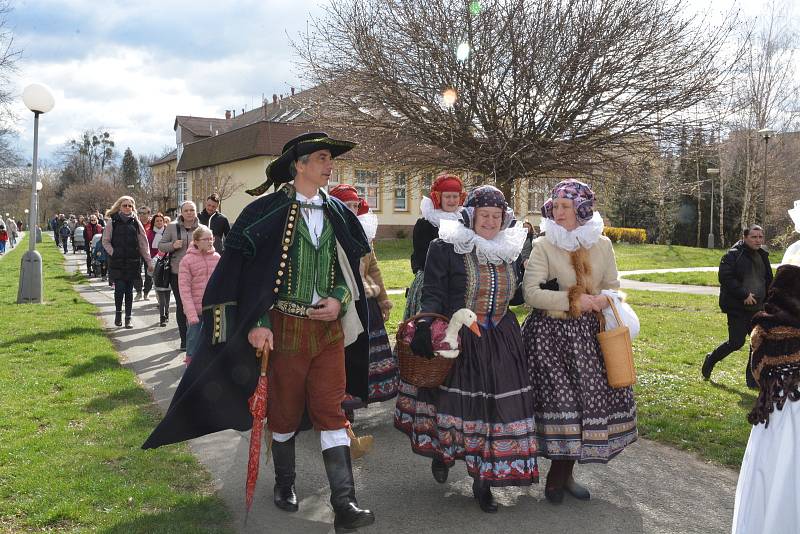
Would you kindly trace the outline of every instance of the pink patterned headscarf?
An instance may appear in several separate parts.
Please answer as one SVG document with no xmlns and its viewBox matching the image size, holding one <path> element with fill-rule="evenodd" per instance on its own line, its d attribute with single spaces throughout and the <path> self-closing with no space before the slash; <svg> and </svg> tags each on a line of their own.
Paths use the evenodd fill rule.
<svg viewBox="0 0 800 534">
<path fill-rule="evenodd" d="M 550 197 L 544 204 L 541 209 L 543 217 L 553 220 L 553 200 L 560 198 L 565 198 L 572 201 L 576 214 L 578 224 L 582 225 L 592 219 L 595 194 L 587 184 L 574 179 L 568 179 L 562 181 L 555 186 Z"/>
</svg>

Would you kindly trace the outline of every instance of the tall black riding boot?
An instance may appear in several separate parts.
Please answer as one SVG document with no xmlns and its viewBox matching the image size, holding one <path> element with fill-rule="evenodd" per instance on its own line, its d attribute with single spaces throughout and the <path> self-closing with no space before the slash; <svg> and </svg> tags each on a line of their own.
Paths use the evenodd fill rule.
<svg viewBox="0 0 800 534">
<path fill-rule="evenodd" d="M 295 467 L 295 436 L 285 442 L 280 442 L 273 440 L 271 448 L 276 480 L 274 488 L 274 504 L 281 509 L 290 512 L 295 512 L 299 509 L 295 488 L 295 480 L 296 476 Z"/>
<path fill-rule="evenodd" d="M 371 511 L 359 509 L 356 499 L 349 446 L 338 446 L 323 450 L 322 454 L 331 490 L 331 502 L 335 515 L 334 527 L 336 532 L 351 532 L 360 527 L 371 525 L 375 520 L 374 515 Z"/>
</svg>

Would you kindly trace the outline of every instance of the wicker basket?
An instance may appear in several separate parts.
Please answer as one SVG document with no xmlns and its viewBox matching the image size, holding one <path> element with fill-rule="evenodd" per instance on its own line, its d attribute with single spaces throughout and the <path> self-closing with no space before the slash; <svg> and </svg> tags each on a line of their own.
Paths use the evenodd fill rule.
<svg viewBox="0 0 800 534">
<path fill-rule="evenodd" d="M 609 299 L 612 310 L 619 326 L 611 330 L 604 330 L 605 324 L 602 313 L 599 313 L 601 325 L 601 330 L 597 335 L 606 368 L 609 386 L 613 388 L 621 388 L 631 386 L 636 382 L 636 376 L 633 358 L 632 345 L 629 328 L 624 325 L 612 299 Z"/>
<path fill-rule="evenodd" d="M 449 359 L 438 355 L 431 359 L 418 356 L 413 353 L 408 343 L 402 339 L 407 324 L 424 317 L 432 317 L 441 319 L 445 321 L 450 321 L 447 317 L 433 313 L 420 313 L 411 317 L 399 325 L 396 337 L 396 348 L 398 359 L 400 376 L 403 381 L 418 387 L 430 388 L 437 387 L 443 383 L 452 366 L 454 359 Z"/>
</svg>

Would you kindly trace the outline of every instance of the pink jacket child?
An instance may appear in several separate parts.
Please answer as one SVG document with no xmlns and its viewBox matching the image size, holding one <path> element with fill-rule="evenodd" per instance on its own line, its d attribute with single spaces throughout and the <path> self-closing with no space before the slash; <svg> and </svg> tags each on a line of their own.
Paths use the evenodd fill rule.
<svg viewBox="0 0 800 534">
<path fill-rule="evenodd" d="M 178 273 L 179 291 L 187 320 L 188 326 L 196 325 L 201 321 L 202 300 L 207 283 L 221 257 L 212 246 L 208 252 L 202 252 L 192 243 L 188 248 L 186 255 L 181 260 Z M 191 353 L 187 351 L 187 357 L 191 357 Z M 191 349 L 188 343 L 186 349 Z"/>
</svg>

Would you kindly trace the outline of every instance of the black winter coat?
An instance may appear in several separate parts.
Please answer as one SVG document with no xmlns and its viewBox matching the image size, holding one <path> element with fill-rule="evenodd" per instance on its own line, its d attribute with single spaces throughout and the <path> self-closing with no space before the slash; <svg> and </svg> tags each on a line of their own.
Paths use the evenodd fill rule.
<svg viewBox="0 0 800 534">
<path fill-rule="evenodd" d="M 725 314 L 743 314 L 752 312 L 745 309 L 744 301 L 750 292 L 742 286 L 742 281 L 752 270 L 752 264 L 746 250 L 747 246 L 743 241 L 739 241 L 724 255 L 720 263 L 718 276 L 720 284 L 719 306 Z M 773 278 L 768 252 L 760 248 L 757 253 L 761 256 L 765 269 L 765 290 L 768 290 Z"/>
<path fill-rule="evenodd" d="M 126 222 L 117 214 L 113 214 L 112 219 L 112 231 L 111 242 L 114 252 L 109 261 L 109 269 L 108 273 L 110 280 L 134 281 L 140 275 L 142 258 L 140 254 L 138 241 L 139 221 L 131 216 Z"/>
<path fill-rule="evenodd" d="M 198 215 L 198 219 L 200 223 L 206 226 L 209 226 L 215 239 L 214 244 L 216 251 L 220 253 L 224 250 L 224 239 L 230 231 L 230 225 L 226 216 L 219 212 L 217 212 L 211 216 L 204 208 Z"/>
<path fill-rule="evenodd" d="M 411 267 L 414 274 L 421 270 L 424 270 L 429 246 L 432 241 L 438 238 L 438 228 L 432 224 L 425 218 L 419 218 L 415 224 L 412 236 L 412 242 L 413 248 L 411 258 Z"/>
</svg>

